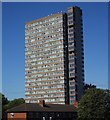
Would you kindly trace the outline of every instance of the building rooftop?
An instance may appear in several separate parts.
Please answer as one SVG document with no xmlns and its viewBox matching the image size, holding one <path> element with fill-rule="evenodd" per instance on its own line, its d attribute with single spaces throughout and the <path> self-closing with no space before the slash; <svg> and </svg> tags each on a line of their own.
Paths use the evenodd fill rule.
<svg viewBox="0 0 110 120">
<path fill-rule="evenodd" d="M 34 20 L 24 23 L 26 24 L 30 24 L 41 21 L 55 17 L 56 17 L 63 14 L 62 12 L 60 13 L 52 14 L 41 18 L 37 18 L 36 20 Z"/>
<path fill-rule="evenodd" d="M 45 104 L 45 100 L 44 102 L 34 103 L 25 103 L 20 105 L 7 110 L 8 114 L 10 112 L 26 112 L 30 111 L 35 112 L 33 111 L 40 112 L 40 111 L 47 112 L 70 112 L 75 111 L 73 112 L 77 111 L 77 107 L 76 109 L 73 105 L 59 104 Z"/>
</svg>

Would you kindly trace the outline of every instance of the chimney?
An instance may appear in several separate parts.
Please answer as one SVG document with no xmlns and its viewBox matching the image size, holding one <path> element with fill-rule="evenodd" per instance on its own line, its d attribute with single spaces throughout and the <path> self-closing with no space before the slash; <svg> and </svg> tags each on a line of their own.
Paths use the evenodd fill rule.
<svg viewBox="0 0 110 120">
<path fill-rule="evenodd" d="M 45 100 L 39 100 L 39 104 L 43 107 L 45 107 Z"/>
</svg>

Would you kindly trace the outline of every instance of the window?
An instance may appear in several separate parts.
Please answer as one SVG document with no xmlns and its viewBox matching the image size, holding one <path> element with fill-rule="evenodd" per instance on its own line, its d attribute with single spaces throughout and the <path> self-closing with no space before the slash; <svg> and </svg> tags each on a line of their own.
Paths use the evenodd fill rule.
<svg viewBox="0 0 110 120">
<path fill-rule="evenodd" d="M 75 64 L 70 64 L 70 68 L 71 67 L 75 66 Z"/>
<path fill-rule="evenodd" d="M 70 62 L 68 63 L 72 63 L 76 61 L 73 59 L 68 61 Z"/>
<path fill-rule="evenodd" d="M 72 11 L 71 13 L 70 11 L 68 14 L 68 17 L 73 15 Z"/>
<path fill-rule="evenodd" d="M 72 98 L 73 99 L 76 97 L 74 96 L 70 96 L 70 100 Z"/>
<path fill-rule="evenodd" d="M 72 20 L 73 18 L 73 16 L 68 16 L 68 20 Z"/>
<path fill-rule="evenodd" d="M 70 42 L 67 44 L 71 45 L 74 45 L 74 42 Z"/>
<path fill-rule="evenodd" d="M 73 49 L 74 51 L 74 46 L 70 46 L 72 47 L 69 47 L 69 50 Z"/>
<path fill-rule="evenodd" d="M 74 68 L 70 68 L 69 71 L 71 72 L 76 69 Z"/>
<path fill-rule="evenodd" d="M 73 24 L 73 21 L 68 21 L 68 24 Z"/>
<path fill-rule="evenodd" d="M 70 94 L 75 94 L 75 91 L 71 91 Z"/>
<path fill-rule="evenodd" d="M 72 32 L 71 34 L 69 34 L 70 37 L 74 35 Z"/>
<path fill-rule="evenodd" d="M 70 86 L 70 90 L 74 90 L 75 88 L 75 86 Z"/>
<path fill-rule="evenodd" d="M 69 57 L 70 59 L 76 57 L 74 55 L 70 55 Z"/>
<path fill-rule="evenodd" d="M 73 36 L 72 38 L 69 38 L 69 41 L 74 40 Z"/>
<path fill-rule="evenodd" d="M 74 103 L 75 101 L 74 100 L 70 100 L 70 103 Z"/>
<path fill-rule="evenodd" d="M 70 73 L 70 76 L 74 76 L 76 74 L 74 73 Z"/>
</svg>

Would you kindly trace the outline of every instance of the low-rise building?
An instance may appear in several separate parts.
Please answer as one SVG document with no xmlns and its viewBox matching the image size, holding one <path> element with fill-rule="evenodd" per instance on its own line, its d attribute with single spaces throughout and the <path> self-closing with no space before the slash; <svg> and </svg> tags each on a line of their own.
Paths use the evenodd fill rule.
<svg viewBox="0 0 110 120">
<path fill-rule="evenodd" d="M 77 117 L 77 107 L 76 109 L 73 105 L 61 104 L 45 104 L 45 102 L 46 101 L 43 100 L 39 101 L 39 103 L 25 103 L 18 106 L 10 109 L 8 110 L 7 111 L 7 116 L 8 120 L 20 120 L 18 119 L 23 120 L 75 120 Z"/>
</svg>

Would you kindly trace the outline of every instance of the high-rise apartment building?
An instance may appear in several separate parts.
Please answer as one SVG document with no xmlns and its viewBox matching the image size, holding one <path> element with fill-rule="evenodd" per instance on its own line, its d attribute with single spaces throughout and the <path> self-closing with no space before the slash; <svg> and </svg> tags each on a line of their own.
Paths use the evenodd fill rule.
<svg viewBox="0 0 110 120">
<path fill-rule="evenodd" d="M 72 7 L 68 8 L 67 13 L 61 13 L 55 14 L 45 17 L 26 23 L 25 28 L 25 86 L 25 90 L 26 102 L 37 102 L 42 99 L 43 99 L 48 103 L 72 104 L 73 103 L 78 100 L 79 100 L 83 93 L 84 71 L 84 57 L 83 42 L 82 21 L 82 10 L 78 7 L 74 6 L 76 7 Z"/>
</svg>

